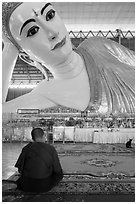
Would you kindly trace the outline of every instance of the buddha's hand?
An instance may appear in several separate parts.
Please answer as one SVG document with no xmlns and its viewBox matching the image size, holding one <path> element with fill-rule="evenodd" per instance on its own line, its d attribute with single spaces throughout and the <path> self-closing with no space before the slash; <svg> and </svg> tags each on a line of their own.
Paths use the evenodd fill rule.
<svg viewBox="0 0 137 204">
<path fill-rule="evenodd" d="M 6 37 L 4 33 L 2 33 L 2 41 L 5 45 L 7 43 L 11 44 L 11 41 Z"/>
<path fill-rule="evenodd" d="M 6 51 L 6 54 L 8 50 L 10 50 L 14 53 L 19 53 L 19 50 L 17 48 L 11 41 L 8 37 L 7 38 L 3 32 L 2 35 L 2 52 L 4 57 Z"/>
</svg>

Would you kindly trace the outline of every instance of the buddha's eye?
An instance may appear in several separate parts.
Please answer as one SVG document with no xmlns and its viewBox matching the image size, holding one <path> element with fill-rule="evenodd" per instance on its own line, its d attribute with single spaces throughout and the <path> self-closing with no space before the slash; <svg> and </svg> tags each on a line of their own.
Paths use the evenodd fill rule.
<svg viewBox="0 0 137 204">
<path fill-rule="evenodd" d="M 52 19 L 53 17 L 54 19 L 55 14 L 55 10 L 51 9 L 51 10 L 47 12 L 46 17 L 47 22 L 48 21 Z"/>
<path fill-rule="evenodd" d="M 27 33 L 27 37 L 30 37 L 34 35 L 38 32 L 39 28 L 38 26 L 34 26 L 30 28 Z"/>
</svg>

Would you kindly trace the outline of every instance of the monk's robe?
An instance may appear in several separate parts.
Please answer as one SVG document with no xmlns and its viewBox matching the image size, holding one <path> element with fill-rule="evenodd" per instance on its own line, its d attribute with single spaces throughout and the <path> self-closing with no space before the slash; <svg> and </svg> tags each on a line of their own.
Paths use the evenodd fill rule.
<svg viewBox="0 0 137 204">
<path fill-rule="evenodd" d="M 15 165 L 18 169 L 18 170 L 21 175 L 21 176 L 17 182 L 18 188 L 24 191 L 37 192 L 44 192 L 49 190 L 60 181 L 63 177 L 62 169 L 59 160 L 57 153 L 54 147 L 48 144 L 39 142 L 31 142 L 23 148 L 21 153 Z"/>
</svg>

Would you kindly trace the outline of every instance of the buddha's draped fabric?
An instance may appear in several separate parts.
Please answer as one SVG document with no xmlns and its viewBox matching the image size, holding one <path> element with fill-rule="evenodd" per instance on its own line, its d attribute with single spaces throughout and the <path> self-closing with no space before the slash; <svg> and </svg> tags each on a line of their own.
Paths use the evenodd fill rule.
<svg viewBox="0 0 137 204">
<path fill-rule="evenodd" d="M 134 113 L 135 109 L 135 57 L 134 52 L 115 42 L 101 37 L 93 37 L 86 40 L 77 48 L 76 52 L 80 54 L 83 57 L 89 78 L 90 90 L 90 100 L 89 104 L 87 108 L 88 109 L 100 112 L 100 113 L 104 112 L 109 113 Z"/>
</svg>

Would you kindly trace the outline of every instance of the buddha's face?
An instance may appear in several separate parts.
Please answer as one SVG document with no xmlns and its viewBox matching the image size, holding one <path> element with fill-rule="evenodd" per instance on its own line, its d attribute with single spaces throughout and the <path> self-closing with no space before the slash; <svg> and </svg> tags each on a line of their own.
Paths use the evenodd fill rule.
<svg viewBox="0 0 137 204">
<path fill-rule="evenodd" d="M 55 10 L 50 3 L 40 2 L 25 2 L 15 9 L 10 18 L 9 24 L 11 33 L 17 42 L 23 49 L 25 51 L 31 56 L 31 58 L 41 62 L 47 65 L 56 65 L 61 63 L 65 61 L 72 52 L 72 48 L 70 39 L 67 31 L 64 24 L 60 18 Z"/>
</svg>

